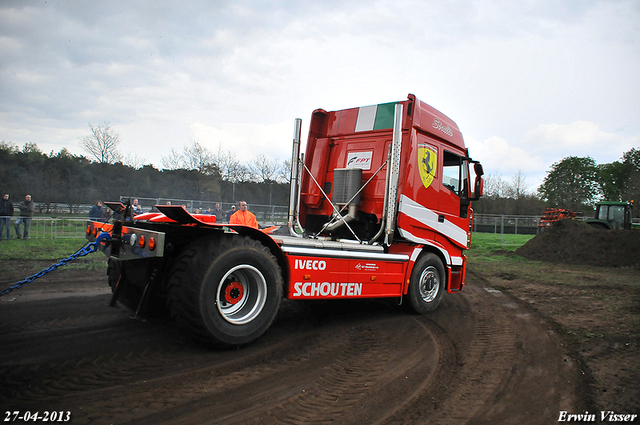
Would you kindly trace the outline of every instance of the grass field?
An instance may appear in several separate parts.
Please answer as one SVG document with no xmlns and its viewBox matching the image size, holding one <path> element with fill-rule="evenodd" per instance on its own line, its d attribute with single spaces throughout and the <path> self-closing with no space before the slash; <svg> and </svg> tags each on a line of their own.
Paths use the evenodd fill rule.
<svg viewBox="0 0 640 425">
<path fill-rule="evenodd" d="M 0 271 L 12 261 L 31 260 L 39 260 L 52 262 L 57 262 L 75 253 L 88 242 L 83 238 L 66 238 L 48 239 L 39 239 L 20 240 L 16 239 L 4 240 L 0 241 L 0 259 L 3 263 L 0 267 Z M 475 233 L 468 254 L 471 262 L 479 266 L 484 263 L 520 263 L 526 260 L 519 257 L 515 257 L 510 253 L 531 239 L 532 235 L 504 235 L 485 233 Z M 98 252 L 81 258 L 75 263 L 70 263 L 67 267 L 93 268 L 101 266 L 106 263 L 104 255 Z"/>
<path fill-rule="evenodd" d="M 87 240 L 83 238 L 63 238 L 59 239 L 32 239 L 24 240 L 18 239 L 2 240 L 0 243 L 0 260 L 22 260 L 26 259 L 35 260 L 57 260 L 67 257 L 76 252 L 86 244 Z"/>
<path fill-rule="evenodd" d="M 77 253 L 88 241 L 83 238 L 61 238 L 59 239 L 31 239 L 27 240 L 13 239 L 0 241 L 0 273 L 5 273 L 16 268 L 16 264 L 20 264 L 20 269 L 25 271 L 25 278 L 31 274 L 39 272 L 44 267 L 57 263 L 63 259 L 67 259 L 73 254 Z M 106 267 L 107 262 L 104 254 L 98 251 L 76 259 L 63 267 L 73 269 L 99 270 Z"/>
<path fill-rule="evenodd" d="M 469 253 L 475 255 L 483 255 L 495 252 L 496 251 L 514 251 L 521 246 L 534 237 L 534 235 L 524 235 L 506 234 L 502 235 L 493 233 L 474 233 L 472 237 L 471 246 Z"/>
</svg>

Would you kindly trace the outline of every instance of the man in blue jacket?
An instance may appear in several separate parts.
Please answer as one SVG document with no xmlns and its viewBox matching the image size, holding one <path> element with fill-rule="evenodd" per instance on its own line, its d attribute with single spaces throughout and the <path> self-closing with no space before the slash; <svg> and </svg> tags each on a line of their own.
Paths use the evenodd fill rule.
<svg viewBox="0 0 640 425">
<path fill-rule="evenodd" d="M 0 201 L 0 241 L 3 237 L 4 229 L 6 225 L 6 239 L 9 239 L 10 235 L 10 225 L 11 217 L 14 212 L 14 208 L 12 203 L 9 199 L 9 194 L 5 193 Z"/>
</svg>

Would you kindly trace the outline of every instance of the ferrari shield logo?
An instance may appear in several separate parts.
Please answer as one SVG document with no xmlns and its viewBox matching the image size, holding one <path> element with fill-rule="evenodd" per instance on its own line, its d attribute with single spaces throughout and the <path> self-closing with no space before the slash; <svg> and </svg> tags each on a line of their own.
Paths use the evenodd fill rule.
<svg viewBox="0 0 640 425">
<path fill-rule="evenodd" d="M 437 164 L 437 149 L 425 144 L 420 144 L 418 147 L 418 166 L 422 182 L 425 188 L 428 188 L 431 184 L 435 176 Z"/>
</svg>

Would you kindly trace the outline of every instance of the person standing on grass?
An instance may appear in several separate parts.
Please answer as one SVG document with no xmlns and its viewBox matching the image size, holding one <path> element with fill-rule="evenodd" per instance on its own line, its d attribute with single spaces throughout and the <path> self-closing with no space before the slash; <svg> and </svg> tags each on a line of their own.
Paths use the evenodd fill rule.
<svg viewBox="0 0 640 425">
<path fill-rule="evenodd" d="M 15 227 L 16 235 L 18 239 L 29 239 L 29 233 L 30 225 L 33 214 L 35 208 L 35 204 L 31 199 L 31 195 L 25 195 L 25 201 L 21 202 L 18 206 L 20 210 L 20 217 L 16 220 Z M 23 226 L 23 233 L 21 236 L 20 227 L 21 223 Z"/>
<path fill-rule="evenodd" d="M 229 224 L 236 224 L 245 225 L 258 229 L 258 224 L 256 218 L 254 214 L 247 210 L 247 205 L 246 201 L 239 201 L 239 209 L 231 216 L 229 220 Z"/>
<path fill-rule="evenodd" d="M 9 200 L 9 194 L 5 193 L 0 201 L 0 240 L 2 240 L 4 227 L 6 226 L 6 239 L 8 240 L 10 237 L 10 225 L 11 217 L 14 212 L 14 207 L 12 201 Z"/>
</svg>

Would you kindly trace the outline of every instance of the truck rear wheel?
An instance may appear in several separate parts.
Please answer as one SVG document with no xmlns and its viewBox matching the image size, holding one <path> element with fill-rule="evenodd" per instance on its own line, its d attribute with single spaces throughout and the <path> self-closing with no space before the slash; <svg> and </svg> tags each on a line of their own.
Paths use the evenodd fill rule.
<svg viewBox="0 0 640 425">
<path fill-rule="evenodd" d="M 253 239 L 236 235 L 224 235 L 200 239 L 185 249 L 175 262 L 168 279 L 168 297 L 171 314 L 179 326 L 188 330 L 200 341 L 218 345 L 235 346 L 247 344 L 264 334 L 275 318 L 281 301 L 283 284 L 280 269 L 275 258 L 267 248 Z"/>
<path fill-rule="evenodd" d="M 420 256 L 414 265 L 407 294 L 411 308 L 416 312 L 420 314 L 428 313 L 436 309 L 439 304 L 443 294 L 445 285 L 445 278 L 444 267 L 439 257 L 432 253 L 428 253 Z"/>
</svg>

